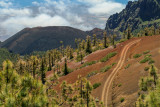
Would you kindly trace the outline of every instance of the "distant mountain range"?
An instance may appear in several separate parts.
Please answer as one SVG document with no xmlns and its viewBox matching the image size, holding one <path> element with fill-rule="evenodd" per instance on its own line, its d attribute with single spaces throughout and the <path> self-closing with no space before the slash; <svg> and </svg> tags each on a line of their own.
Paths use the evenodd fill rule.
<svg viewBox="0 0 160 107">
<path fill-rule="evenodd" d="M 137 1 L 129 1 L 125 9 L 124 9 L 119 13 L 117 13 L 109 17 L 108 21 L 107 19 L 106 27 L 105 29 L 109 31 L 110 30 L 120 31 L 122 32 L 127 29 L 128 25 L 132 28 L 132 31 L 146 27 L 154 25 L 155 26 L 159 26 L 160 22 L 160 0 L 139 0 Z"/>
<path fill-rule="evenodd" d="M 52 49 L 58 48 L 61 46 L 60 41 L 63 41 L 64 46 L 71 45 L 73 48 L 75 45 L 75 38 L 78 38 L 85 39 L 87 35 L 93 35 L 93 33 L 97 34 L 97 36 L 102 37 L 101 35 L 102 35 L 104 30 L 103 30 L 96 28 L 90 31 L 86 31 L 86 32 L 81 30 L 69 27 L 63 26 L 55 26 L 51 27 L 42 27 L 30 28 L 26 28 L 14 35 L 2 43 L 1 46 L 2 48 L 6 48 L 10 51 L 16 53 L 24 55 L 25 54 L 29 54 L 33 52 L 34 51 L 46 51 Z"/>
</svg>

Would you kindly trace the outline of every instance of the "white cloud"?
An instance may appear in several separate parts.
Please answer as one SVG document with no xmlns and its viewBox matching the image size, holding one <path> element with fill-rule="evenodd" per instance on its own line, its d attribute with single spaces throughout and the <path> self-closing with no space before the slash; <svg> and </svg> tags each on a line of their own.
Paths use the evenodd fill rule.
<svg viewBox="0 0 160 107">
<path fill-rule="evenodd" d="M 23 28 L 28 27 L 32 27 L 43 26 L 41 27 L 48 26 L 70 26 L 69 22 L 68 22 L 63 18 L 59 16 L 54 16 L 52 17 L 48 15 L 44 14 L 41 14 L 35 17 L 18 17 L 20 16 L 10 18 L 7 20 L 1 23 L 1 26 L 9 31 L 7 33 L 10 35 L 14 34 L 18 31 L 19 31 Z"/>
<path fill-rule="evenodd" d="M 121 11 L 125 6 L 123 4 L 112 1 L 104 0 L 79 0 L 79 2 L 82 2 L 90 4 L 89 5 L 88 12 L 92 14 L 100 15 L 109 14 L 113 14 L 113 13 Z"/>
<path fill-rule="evenodd" d="M 6 15 L 13 16 L 26 16 L 31 15 L 32 11 L 31 10 L 26 8 L 22 9 L 16 9 L 8 8 L 10 9 L 6 8 L 2 8 L 4 9 L 0 9 L 0 15 L 3 15 L 8 16 Z"/>
<path fill-rule="evenodd" d="M 121 11 L 124 7 L 124 5 L 122 5 L 122 4 L 109 1 L 110 2 L 104 2 L 98 3 L 94 5 L 88 9 L 89 13 L 94 14 L 99 14 L 97 15 L 102 14 L 113 14 L 113 13 Z"/>
<path fill-rule="evenodd" d="M 8 38 L 8 37 L 13 35 L 19 31 L 26 27 L 32 27 L 43 26 L 41 27 L 48 26 L 69 26 L 77 28 L 83 30 L 90 30 L 94 28 L 94 27 L 98 27 L 104 29 L 106 20 L 109 16 L 110 15 L 116 12 L 118 12 L 124 8 L 124 5 L 113 1 L 101 0 L 76 0 L 83 3 L 81 4 L 77 4 L 77 2 L 71 2 L 71 0 L 57 0 L 59 1 L 51 0 L 45 0 L 42 2 L 35 2 L 37 1 L 32 2 L 33 6 L 34 7 L 26 7 L 22 8 L 12 7 L 13 3 L 9 1 L 12 1 L 10 0 L 3 0 L 4 3 L 0 2 L 0 6 L 3 5 L 3 8 L 0 8 L 0 40 L 4 40 L 4 38 Z"/>
<path fill-rule="evenodd" d="M 8 0 L 1 0 L 0 3 L 0 7 L 3 7 L 7 8 L 13 5 L 11 1 L 10 3 Z"/>
</svg>

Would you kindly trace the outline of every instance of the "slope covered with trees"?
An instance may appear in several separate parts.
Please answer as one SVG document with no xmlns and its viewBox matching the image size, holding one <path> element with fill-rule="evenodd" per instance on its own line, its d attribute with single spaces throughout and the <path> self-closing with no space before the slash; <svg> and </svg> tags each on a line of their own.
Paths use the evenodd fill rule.
<svg viewBox="0 0 160 107">
<path fill-rule="evenodd" d="M 124 9 L 119 13 L 117 13 L 109 17 L 108 21 L 107 19 L 106 28 L 104 28 L 108 31 L 111 30 L 115 30 L 120 31 L 122 32 L 128 28 L 128 24 L 130 26 L 132 31 L 141 29 L 142 28 L 154 25 L 156 28 L 160 23 L 160 19 L 159 21 L 160 16 L 160 12 L 159 14 L 160 8 L 160 1 L 158 0 L 139 0 L 137 1 L 129 1 L 125 9 Z"/>
</svg>

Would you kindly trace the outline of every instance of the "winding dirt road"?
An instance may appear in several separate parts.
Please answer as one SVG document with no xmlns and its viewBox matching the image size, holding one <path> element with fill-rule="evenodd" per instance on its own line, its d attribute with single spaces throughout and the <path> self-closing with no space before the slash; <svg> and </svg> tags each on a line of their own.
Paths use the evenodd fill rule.
<svg viewBox="0 0 160 107">
<path fill-rule="evenodd" d="M 109 106 L 108 101 L 109 97 L 108 99 L 109 95 L 109 91 L 110 89 L 114 78 L 118 72 L 122 67 L 126 58 L 127 52 L 132 45 L 140 41 L 140 39 L 138 40 L 136 40 L 128 44 L 124 47 L 120 56 L 120 59 L 116 67 L 109 76 L 105 82 L 104 85 L 102 92 L 102 96 L 101 99 L 104 103 L 106 107 Z"/>
</svg>

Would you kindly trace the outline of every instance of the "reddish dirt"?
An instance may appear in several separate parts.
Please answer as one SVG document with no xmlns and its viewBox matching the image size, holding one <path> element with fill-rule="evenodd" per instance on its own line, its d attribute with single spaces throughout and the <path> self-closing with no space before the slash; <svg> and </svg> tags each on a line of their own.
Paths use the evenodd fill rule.
<svg viewBox="0 0 160 107">
<path fill-rule="evenodd" d="M 144 58 L 144 55 L 139 58 L 135 59 L 132 57 L 136 54 L 141 54 L 145 51 L 149 50 L 152 51 L 148 54 L 151 54 L 157 68 L 160 68 L 160 60 L 159 62 L 160 54 L 160 36 L 154 36 L 150 37 L 144 37 L 140 38 L 142 39 L 140 43 L 136 45 L 132 48 L 130 50 L 128 53 L 128 57 L 124 66 L 123 69 L 120 70 L 116 78 L 115 79 L 113 89 L 111 93 L 112 93 L 113 103 L 115 107 L 134 107 L 136 101 L 138 97 L 139 85 L 139 81 L 141 77 L 146 76 L 148 75 L 149 71 L 144 71 L 144 68 L 150 65 L 147 64 L 149 63 L 142 64 L 138 63 Z M 126 100 L 122 103 L 121 104 L 120 100 L 122 97 Z M 124 69 L 128 64 L 132 64 L 131 65 L 128 69 Z M 122 86 L 118 87 L 119 84 L 123 85 Z"/>
<path fill-rule="evenodd" d="M 160 60 L 158 60 L 160 57 L 160 36 L 154 36 L 150 37 L 141 37 L 141 41 L 141 42 L 136 44 L 131 47 L 127 53 L 127 57 L 124 65 L 115 78 L 114 82 L 114 86 L 110 93 L 113 99 L 113 102 L 114 106 L 119 107 L 132 107 L 138 97 L 138 92 L 139 88 L 138 83 L 141 77 L 144 76 L 148 75 L 148 71 L 144 71 L 144 67 L 148 66 L 148 64 L 140 64 L 139 61 L 143 59 L 144 55 L 139 58 L 135 59 L 134 60 L 133 55 L 138 54 L 140 54 L 147 50 L 148 50 L 152 51 L 148 54 L 152 54 L 152 58 L 154 59 L 156 63 L 155 62 L 156 67 L 160 69 Z M 81 75 L 82 77 L 86 77 L 88 73 L 93 72 L 91 71 L 99 70 L 107 65 L 111 65 L 113 63 L 118 62 L 120 55 L 121 52 L 125 45 L 135 40 L 140 39 L 140 38 L 133 38 L 129 40 L 119 44 L 118 44 L 116 49 L 109 48 L 102 50 L 97 51 L 85 57 L 84 61 L 88 62 L 96 60 L 99 60 L 105 56 L 109 53 L 115 51 L 119 54 L 112 58 L 108 61 L 104 63 L 99 63 L 80 69 L 74 71 L 66 76 L 60 77 L 59 81 L 59 85 L 63 81 L 67 81 L 67 83 L 71 83 L 71 84 L 76 82 L 78 75 Z M 92 84 L 100 82 L 101 86 L 94 90 L 93 91 L 92 95 L 97 98 L 99 99 L 101 98 L 102 90 L 105 81 L 113 70 L 115 66 L 113 68 L 108 71 L 104 73 L 100 73 L 89 78 L 88 79 L 90 80 Z M 69 67 L 73 69 L 79 68 L 81 65 L 80 63 L 74 62 L 73 61 L 68 63 Z M 123 96 L 126 100 L 122 103 L 120 103 L 120 98 L 122 98 Z M 124 68 L 129 64 L 131 64 L 131 66 L 127 69 Z M 51 76 L 51 73 L 48 73 L 47 76 Z M 119 87 L 118 86 L 119 84 L 123 85 Z M 59 89 L 57 86 L 55 89 Z"/>
</svg>

